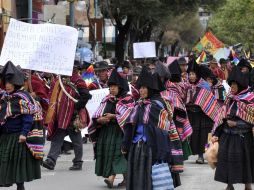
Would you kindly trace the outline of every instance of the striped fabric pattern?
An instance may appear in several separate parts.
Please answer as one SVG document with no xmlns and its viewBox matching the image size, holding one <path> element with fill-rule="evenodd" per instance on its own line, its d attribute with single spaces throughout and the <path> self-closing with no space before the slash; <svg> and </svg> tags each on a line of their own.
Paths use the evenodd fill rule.
<svg viewBox="0 0 254 190">
<path fill-rule="evenodd" d="M 122 130 L 124 126 L 131 113 L 133 112 L 133 110 L 135 103 L 132 97 L 133 96 L 128 95 L 116 99 L 115 97 L 111 95 L 107 95 L 102 101 L 100 105 L 97 110 L 92 117 L 92 123 L 91 121 L 88 127 L 88 132 L 90 136 L 92 141 L 95 142 L 95 139 L 91 137 L 96 133 L 97 129 L 96 122 L 93 121 L 97 119 L 102 116 L 103 116 L 104 112 L 105 109 L 108 101 L 117 101 L 116 106 L 116 112 L 115 110 L 116 118 L 117 122 L 119 126 L 120 126 Z"/>
<path fill-rule="evenodd" d="M 166 86 L 166 90 L 161 93 L 161 96 L 170 103 L 173 112 L 175 109 L 180 110 L 180 111 L 185 113 L 185 117 L 176 116 L 176 122 L 177 120 L 179 124 L 176 127 L 181 140 L 183 142 L 189 137 L 190 137 L 193 131 L 189 120 L 188 117 L 185 105 L 184 100 L 186 96 L 186 91 L 188 88 L 188 84 L 183 82 L 178 83 L 174 83 L 169 81 L 167 81 Z"/>
<path fill-rule="evenodd" d="M 212 92 L 206 89 L 198 87 L 193 88 L 195 89 L 188 90 L 187 99 L 186 104 L 193 104 L 199 106 L 206 115 L 214 121 L 216 121 L 218 116 L 218 112 L 219 114 L 220 112 L 221 107 Z"/>
<path fill-rule="evenodd" d="M 33 115 L 33 126 L 32 126 L 30 131 L 27 136 L 26 143 L 26 144 L 28 148 L 32 154 L 36 159 L 42 159 L 44 155 L 44 144 L 43 123 L 43 115 L 41 105 L 31 97 L 28 93 L 29 92 L 22 91 L 18 91 L 18 92 L 11 94 L 13 95 L 4 94 L 1 99 L 1 107 L 0 112 L 1 124 L 3 125 L 6 121 L 8 118 L 12 118 L 18 116 L 18 115 L 27 114 Z"/>
<path fill-rule="evenodd" d="M 168 113 L 172 111 L 165 100 L 162 99 L 158 100 L 154 100 L 146 99 L 144 100 L 140 100 L 137 102 L 135 107 L 131 113 L 128 123 L 132 123 L 132 125 L 136 125 L 138 118 L 137 110 L 141 107 L 144 111 L 142 116 L 144 125 L 148 124 L 148 123 L 155 126 L 156 127 L 167 131 L 168 133 L 171 144 L 171 149 L 172 159 L 171 167 L 172 171 L 176 172 L 177 173 L 183 172 L 183 153 L 180 138 L 175 125 L 173 121 L 169 121 L 168 117 Z"/>
<path fill-rule="evenodd" d="M 221 109 L 218 120 L 221 124 L 224 118 L 227 118 L 228 115 L 234 115 L 237 117 L 238 117 L 248 123 L 249 123 L 253 125 L 253 137 L 254 135 L 254 93 L 249 91 L 251 90 L 250 89 L 246 89 L 237 95 L 230 94 L 228 95 L 222 108 Z M 236 102 L 237 108 L 237 109 L 236 113 L 231 109 Z M 213 130 L 214 133 L 217 127 L 217 126 L 215 126 Z"/>
<path fill-rule="evenodd" d="M 170 172 L 169 167 L 167 163 L 163 163 L 161 164 L 156 164 L 152 166 L 152 178 L 153 190 L 172 190 L 174 189 L 173 180 Z"/>
</svg>

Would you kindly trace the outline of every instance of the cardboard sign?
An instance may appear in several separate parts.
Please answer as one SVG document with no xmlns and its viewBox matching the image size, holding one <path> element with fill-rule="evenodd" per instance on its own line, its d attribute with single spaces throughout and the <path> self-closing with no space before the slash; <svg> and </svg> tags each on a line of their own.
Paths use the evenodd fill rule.
<svg viewBox="0 0 254 190">
<path fill-rule="evenodd" d="M 74 28 L 66 26 L 61 25 L 49 24 L 30 24 L 11 19 L 10 23 L 5 39 L 0 58 L 0 65 L 5 65 L 8 61 L 12 61 L 16 65 L 20 65 L 24 69 L 28 69 L 38 71 L 58 74 L 71 76 L 74 62 L 76 47 L 78 39 L 78 31 Z"/>
<path fill-rule="evenodd" d="M 134 43 L 133 46 L 134 57 L 135 59 L 138 58 L 151 58 L 156 57 L 156 51 L 155 42 L 143 42 L 139 43 Z"/>
</svg>

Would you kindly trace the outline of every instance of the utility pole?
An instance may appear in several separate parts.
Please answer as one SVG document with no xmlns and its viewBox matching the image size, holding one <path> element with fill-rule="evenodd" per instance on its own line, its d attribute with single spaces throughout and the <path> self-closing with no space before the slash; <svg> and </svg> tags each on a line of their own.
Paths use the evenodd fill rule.
<svg viewBox="0 0 254 190">
<path fill-rule="evenodd" d="M 73 1 L 68 1 L 70 2 L 69 7 L 70 21 L 70 26 L 73 27 L 74 27 L 74 1 L 72 0 Z"/>
<path fill-rule="evenodd" d="M 32 19 L 33 15 L 32 16 L 33 8 L 33 0 L 28 0 L 28 14 L 29 22 L 32 23 Z"/>
</svg>

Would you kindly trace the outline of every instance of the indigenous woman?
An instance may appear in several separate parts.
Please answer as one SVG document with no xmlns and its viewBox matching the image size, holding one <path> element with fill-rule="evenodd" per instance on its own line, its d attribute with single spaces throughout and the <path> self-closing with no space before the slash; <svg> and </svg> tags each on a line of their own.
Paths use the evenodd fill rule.
<svg viewBox="0 0 254 190">
<path fill-rule="evenodd" d="M 164 100 L 161 98 L 160 93 L 164 88 L 157 73 L 151 74 L 146 67 L 143 67 L 142 71 L 137 82 L 141 99 L 137 103 L 124 128 L 125 132 L 122 150 L 125 153 L 129 152 L 128 159 L 128 167 L 127 190 L 149 190 L 153 189 L 151 174 L 152 176 L 152 166 L 158 161 L 169 163 L 171 162 L 171 158 L 169 133 L 170 123 L 168 119 L 168 112 Z"/>
<path fill-rule="evenodd" d="M 193 131 L 190 141 L 191 148 L 193 155 L 198 155 L 198 160 L 197 158 L 196 163 L 200 164 L 204 164 L 203 154 L 205 151 L 205 145 L 207 142 L 208 137 L 208 133 L 211 132 L 213 125 L 213 120 L 215 120 L 220 106 L 210 90 L 209 84 L 205 80 L 201 78 L 202 68 L 194 62 L 191 62 L 188 69 L 189 77 L 189 83 L 191 84 L 191 88 L 187 92 L 187 97 L 186 104 L 188 115 Z"/>
<path fill-rule="evenodd" d="M 123 78 L 116 70 L 113 70 L 108 82 L 110 94 L 104 98 L 100 105 L 98 109 L 95 113 L 93 117 L 93 124 L 89 128 L 89 134 L 92 141 L 94 145 L 96 163 L 95 168 L 95 172 L 97 176 L 101 176 L 105 178 L 105 183 L 107 184 L 108 188 L 112 188 L 116 174 L 125 174 L 127 171 L 127 162 L 125 156 L 121 152 L 121 145 L 123 137 L 123 131 L 122 129 L 126 119 L 132 110 L 134 106 L 134 102 L 131 96 L 127 94 L 129 90 L 127 80 Z M 121 186 L 125 185 L 125 181 L 124 181 L 118 185 Z"/>
<path fill-rule="evenodd" d="M 188 116 L 184 100 L 186 99 L 186 94 L 188 86 L 187 82 L 183 82 L 182 76 L 181 65 L 179 67 L 179 61 L 176 60 L 169 65 L 169 70 L 171 74 L 171 78 L 166 83 L 166 91 L 163 92 L 163 97 L 168 97 L 169 101 L 173 103 L 173 120 L 175 124 L 182 143 L 182 145 L 184 160 L 188 160 L 188 156 L 192 155 L 191 149 L 189 144 L 189 140 L 192 133 L 192 129 Z"/>
<path fill-rule="evenodd" d="M 32 99 L 29 94 L 21 89 L 24 84 L 24 76 L 21 70 L 17 69 L 11 62 L 8 62 L 2 70 L 1 73 L 1 79 L 5 87 L 6 91 L 2 93 L 2 96 L 0 102 L 0 175 L 0 186 L 10 186 L 16 183 L 17 185 L 17 190 L 24 190 L 24 182 L 28 182 L 37 179 L 41 178 L 40 161 L 39 159 L 35 159 L 28 148 L 27 140 L 27 136 L 31 129 L 34 122 L 33 114 L 40 111 L 36 107 Z"/>
<path fill-rule="evenodd" d="M 177 102 L 178 104 L 181 98 L 180 94 L 176 94 L 175 88 L 173 91 L 173 84 L 168 80 L 170 80 L 174 77 L 167 67 L 162 64 L 164 63 L 158 62 L 156 64 L 155 71 L 159 76 L 166 90 L 162 91 L 160 94 L 167 106 L 167 110 L 169 115 L 169 121 L 176 124 L 170 126 L 170 130 L 169 135 L 171 143 L 171 153 L 172 157 L 171 164 L 171 171 L 174 184 L 175 188 L 181 185 L 181 182 L 179 173 L 183 172 L 183 153 L 182 146 L 181 137 L 183 137 L 183 133 L 187 136 L 185 127 L 179 125 L 176 120 L 176 116 L 175 113 L 177 113 Z M 181 72 L 180 74 L 180 79 L 181 77 Z M 186 137 L 184 137 L 185 141 Z M 177 65 L 179 68 L 178 64 Z M 184 104 L 183 105 L 185 108 Z M 190 125 L 189 126 L 191 129 Z M 191 134 L 190 132 L 189 135 Z"/>
<path fill-rule="evenodd" d="M 212 142 L 219 141 L 218 161 L 215 176 L 215 180 L 221 182 L 228 184 L 226 190 L 234 190 L 233 184 L 240 183 L 245 184 L 245 190 L 251 190 L 251 183 L 254 183 L 254 137 L 252 132 L 254 125 L 254 93 L 249 91 L 248 84 L 248 75 L 241 73 L 239 68 L 235 67 L 229 75 L 228 82 L 231 87 L 231 92 L 227 97 L 224 105 L 221 114 L 223 120 L 223 124 L 218 127 L 214 131 L 214 135 L 212 139 Z"/>
</svg>

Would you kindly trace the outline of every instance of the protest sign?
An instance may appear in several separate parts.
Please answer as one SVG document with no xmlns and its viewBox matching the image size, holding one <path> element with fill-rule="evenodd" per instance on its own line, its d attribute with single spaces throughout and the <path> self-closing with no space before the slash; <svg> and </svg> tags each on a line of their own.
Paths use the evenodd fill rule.
<svg viewBox="0 0 254 190">
<path fill-rule="evenodd" d="M 103 99 L 104 98 L 109 94 L 109 89 L 107 88 L 104 89 L 94 90 L 90 91 L 91 96 L 92 94 L 92 99 L 88 101 L 87 105 L 86 106 L 87 109 L 89 113 L 89 114 L 91 118 L 99 106 L 101 102 Z"/>
<path fill-rule="evenodd" d="M 133 46 L 134 57 L 135 59 L 138 58 L 149 58 L 156 57 L 156 53 L 155 42 L 143 42 L 139 43 L 134 43 Z"/>
<path fill-rule="evenodd" d="M 16 65 L 20 65 L 24 69 L 28 69 L 38 71 L 58 74 L 71 76 L 73 67 L 76 48 L 78 37 L 78 31 L 74 28 L 62 25 L 48 24 L 31 24 L 18 21 L 14 19 L 11 19 L 2 50 L 0 58 L 0 65 L 5 65 L 7 61 L 12 61 Z"/>
</svg>

